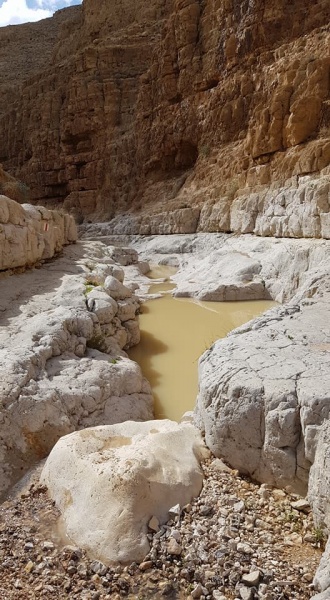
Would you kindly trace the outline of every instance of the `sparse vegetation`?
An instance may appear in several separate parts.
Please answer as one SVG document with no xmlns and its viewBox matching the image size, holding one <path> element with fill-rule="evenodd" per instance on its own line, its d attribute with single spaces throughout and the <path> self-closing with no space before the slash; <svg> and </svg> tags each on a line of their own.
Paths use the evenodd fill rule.
<svg viewBox="0 0 330 600">
<path fill-rule="evenodd" d="M 316 527 L 313 532 L 317 545 L 321 548 L 325 548 L 326 536 L 324 532 L 321 527 Z"/>
<path fill-rule="evenodd" d="M 210 154 L 210 146 L 206 144 L 201 146 L 200 145 L 199 152 L 200 156 L 207 158 Z"/>
</svg>

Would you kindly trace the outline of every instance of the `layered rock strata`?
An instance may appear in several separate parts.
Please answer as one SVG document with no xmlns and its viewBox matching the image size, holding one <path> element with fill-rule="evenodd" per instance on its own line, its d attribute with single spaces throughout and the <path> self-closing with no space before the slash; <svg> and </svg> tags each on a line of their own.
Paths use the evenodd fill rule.
<svg viewBox="0 0 330 600">
<path fill-rule="evenodd" d="M 275 6 L 273 1 L 240 2 L 157 0 L 147 5 L 141 0 L 128 3 L 101 0 L 96 11 L 93 0 L 84 0 L 83 5 L 36 24 L 0 30 L 2 61 L 7 65 L 3 73 L 3 99 L 1 103 L 0 159 L 10 171 L 31 186 L 34 198 L 51 206 L 62 202 L 82 220 L 108 219 L 128 213 L 126 220 L 114 219 L 112 231 L 143 234 L 206 231 L 254 232 L 260 235 L 319 237 L 329 238 L 329 164 L 330 160 L 329 63 L 328 33 L 330 10 L 327 0 L 318 0 L 311 6 L 308 0 L 282 1 Z M 24 75 L 20 66 L 24 47 L 17 40 L 27 40 L 32 30 L 41 48 L 25 67 Z M 13 86 L 12 72 L 20 73 Z"/>
<path fill-rule="evenodd" d="M 129 360 L 123 350 L 139 340 L 137 317 L 139 302 L 131 290 L 123 284 L 124 269 L 112 258 L 121 256 L 123 264 L 137 261 L 136 252 L 108 248 L 97 242 L 74 245 L 65 249 L 63 256 L 41 268 L 0 280 L 1 297 L 0 372 L 0 397 L 1 401 L 0 424 L 0 492 L 4 492 L 35 462 L 46 456 L 60 437 L 78 428 L 84 428 L 92 425 L 117 423 L 128 419 L 145 420 L 153 417 L 153 405 L 150 387 L 136 364 Z"/>
<path fill-rule="evenodd" d="M 21 205 L 17 202 L 0 194 L 0 272 L 21 267 L 30 267 L 39 262 L 51 258 L 62 250 L 63 246 L 77 241 L 77 232 L 75 222 L 72 216 L 64 212 L 48 210 L 42 207 L 25 204 Z"/>
</svg>

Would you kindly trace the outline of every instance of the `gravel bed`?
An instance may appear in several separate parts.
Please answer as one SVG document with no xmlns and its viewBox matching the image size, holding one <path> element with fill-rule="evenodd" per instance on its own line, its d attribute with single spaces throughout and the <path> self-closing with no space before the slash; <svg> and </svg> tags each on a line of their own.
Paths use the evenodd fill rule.
<svg viewBox="0 0 330 600">
<path fill-rule="evenodd" d="M 47 490 L 36 481 L 29 484 L 27 488 L 4 502 L 0 509 L 0 598 L 4 600 L 65 598 L 87 600 L 154 599 L 158 598 L 216 600 L 306 600 L 314 594 L 312 582 L 314 572 L 320 559 L 323 542 L 321 533 L 314 529 L 308 505 L 295 497 L 265 485 L 258 485 L 230 470 L 218 459 L 207 459 L 203 464 L 205 483 L 200 497 L 185 507 L 174 507 L 167 525 L 160 526 L 155 518 L 150 521 L 150 551 L 142 564 L 105 566 L 101 561 L 89 559 L 82 550 L 60 539 L 57 524 L 59 514 L 47 495 Z"/>
</svg>

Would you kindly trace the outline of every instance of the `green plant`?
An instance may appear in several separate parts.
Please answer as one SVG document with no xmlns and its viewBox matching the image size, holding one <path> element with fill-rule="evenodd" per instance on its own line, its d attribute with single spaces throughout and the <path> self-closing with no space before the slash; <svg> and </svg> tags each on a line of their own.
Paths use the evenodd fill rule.
<svg viewBox="0 0 330 600">
<path fill-rule="evenodd" d="M 320 547 L 324 547 L 326 538 L 325 534 L 321 527 L 315 527 L 313 531 L 313 534 L 315 538 L 316 542 L 319 546 Z"/>
<path fill-rule="evenodd" d="M 284 516 L 284 520 L 287 522 L 294 523 L 298 521 L 299 520 L 299 516 L 293 511 L 287 511 Z"/>
<path fill-rule="evenodd" d="M 85 287 L 84 294 L 86 296 L 96 287 L 105 287 L 101 284 L 97 283 L 94 281 L 90 279 L 89 279 L 84 282 Z"/>
<path fill-rule="evenodd" d="M 210 154 L 210 146 L 206 144 L 201 146 L 200 146 L 199 150 L 199 154 L 204 157 L 208 157 Z"/>
<path fill-rule="evenodd" d="M 87 346 L 90 348 L 95 349 L 100 351 L 104 351 L 104 336 L 101 334 L 95 334 L 89 341 L 88 339 Z"/>
</svg>

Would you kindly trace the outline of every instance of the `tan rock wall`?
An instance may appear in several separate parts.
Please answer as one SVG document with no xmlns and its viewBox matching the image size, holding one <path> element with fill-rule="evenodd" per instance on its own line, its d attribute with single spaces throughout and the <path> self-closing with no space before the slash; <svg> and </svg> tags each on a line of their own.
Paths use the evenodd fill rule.
<svg viewBox="0 0 330 600">
<path fill-rule="evenodd" d="M 28 267 L 42 260 L 51 258 L 62 249 L 65 244 L 75 242 L 77 238 L 77 232 L 73 217 L 64 213 L 26 204 L 22 205 L 7 197 L 0 195 L 0 271 L 22 267 Z"/>
<path fill-rule="evenodd" d="M 156 230 L 158 221 L 164 230 L 163 215 L 189 208 L 202 213 L 196 230 L 237 231 L 235 214 L 242 197 L 260 193 L 260 186 L 281 190 L 294 178 L 299 189 L 301 176 L 329 176 L 330 150 L 329 36 L 330 6 L 326 0 L 317 0 L 312 6 L 308 0 L 238 2 L 231 0 L 154 0 L 151 4 L 136 0 L 128 2 L 99 1 L 96 9 L 93 0 L 85 0 L 82 7 L 72 12 L 61 11 L 61 23 L 57 29 L 57 44 L 53 39 L 42 62 L 36 63 L 20 90 L 12 89 L 10 106 L 0 123 L 0 158 L 6 167 L 31 187 L 33 197 L 49 206 L 63 204 L 81 219 L 108 219 L 127 211 L 133 214 L 136 223 L 152 219 Z M 274 230 L 273 216 L 265 215 L 259 201 L 247 229 L 252 231 L 258 215 L 267 217 L 267 223 L 256 229 L 256 233 Z M 302 227 L 290 228 L 277 229 L 276 235 L 305 235 Z M 247 221 L 253 196 L 242 210 Z M 34 25 L 46 31 L 52 19 Z M 179 231 L 174 219 L 165 229 Z M 321 227 L 313 235 L 323 235 Z M 14 57 L 20 54 L 15 45 Z"/>
</svg>

